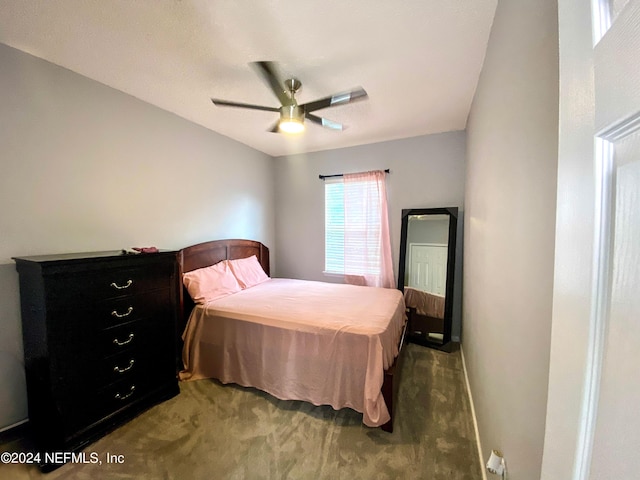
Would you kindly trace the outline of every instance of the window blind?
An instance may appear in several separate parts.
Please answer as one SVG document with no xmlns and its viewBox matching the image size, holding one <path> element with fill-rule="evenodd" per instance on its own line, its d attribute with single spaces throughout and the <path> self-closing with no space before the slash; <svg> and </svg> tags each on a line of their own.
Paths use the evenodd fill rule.
<svg viewBox="0 0 640 480">
<path fill-rule="evenodd" d="M 345 190 L 343 178 L 325 179 L 325 273 L 360 275 L 380 275 L 381 255 L 381 205 L 379 199 L 378 186 L 376 181 L 363 181 L 349 184 L 349 188 Z M 350 253 L 345 260 L 345 246 Z M 349 207 L 345 218 L 345 205 Z"/>
</svg>

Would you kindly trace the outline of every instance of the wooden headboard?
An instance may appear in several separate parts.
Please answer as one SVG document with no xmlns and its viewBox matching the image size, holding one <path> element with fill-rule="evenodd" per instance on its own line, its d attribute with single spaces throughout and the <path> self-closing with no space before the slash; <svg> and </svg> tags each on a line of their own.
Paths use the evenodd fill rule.
<svg viewBox="0 0 640 480">
<path fill-rule="evenodd" d="M 182 346 L 181 336 L 194 305 L 192 300 L 182 282 L 182 274 L 196 269 L 213 265 L 223 260 L 229 260 L 247 258 L 255 254 L 266 274 L 270 276 L 269 255 L 268 247 L 257 241 L 238 239 L 228 239 L 205 242 L 181 249 L 178 253 L 179 275 L 180 288 L 178 322 L 177 328 L 179 340 L 179 354 L 181 354 Z"/>
</svg>

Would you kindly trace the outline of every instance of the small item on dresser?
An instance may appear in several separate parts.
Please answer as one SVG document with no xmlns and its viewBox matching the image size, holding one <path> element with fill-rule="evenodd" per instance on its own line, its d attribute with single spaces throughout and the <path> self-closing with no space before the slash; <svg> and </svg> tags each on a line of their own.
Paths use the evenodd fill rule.
<svg viewBox="0 0 640 480">
<path fill-rule="evenodd" d="M 156 247 L 152 246 L 150 247 L 132 247 L 132 251 L 133 250 L 138 253 L 156 253 L 159 251 Z"/>
</svg>

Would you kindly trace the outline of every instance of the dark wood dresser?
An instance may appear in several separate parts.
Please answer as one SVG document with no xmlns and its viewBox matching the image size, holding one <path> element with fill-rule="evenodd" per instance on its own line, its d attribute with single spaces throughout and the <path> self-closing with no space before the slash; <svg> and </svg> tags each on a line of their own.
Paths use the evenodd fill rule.
<svg viewBox="0 0 640 480">
<path fill-rule="evenodd" d="M 124 254 L 114 251 L 14 258 L 19 276 L 25 363 L 27 381 L 29 421 L 37 446 L 42 452 L 76 451 L 153 405 L 179 393 L 176 375 L 176 359 L 177 272 L 176 251 L 145 254 Z M 59 465 L 40 465 L 45 471 Z"/>
</svg>

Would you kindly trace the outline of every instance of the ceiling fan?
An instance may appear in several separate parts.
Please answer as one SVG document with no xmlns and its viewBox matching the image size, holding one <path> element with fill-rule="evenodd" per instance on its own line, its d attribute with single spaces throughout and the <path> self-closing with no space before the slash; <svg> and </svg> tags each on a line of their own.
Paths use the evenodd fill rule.
<svg viewBox="0 0 640 480">
<path fill-rule="evenodd" d="M 345 128 L 342 124 L 320 117 L 310 112 L 333 106 L 343 105 L 357 100 L 366 99 L 367 94 L 364 89 L 358 88 L 299 105 L 295 99 L 295 95 L 302 85 L 298 79 L 291 78 L 281 82 L 276 72 L 275 62 L 261 61 L 250 63 L 266 81 L 280 102 L 281 107 L 273 107 L 234 102 L 213 98 L 211 99 L 214 104 L 218 106 L 238 107 L 243 108 L 279 112 L 280 118 L 270 131 L 274 132 L 299 133 L 303 131 L 305 118 L 314 123 L 326 128 L 340 131 Z"/>
</svg>

